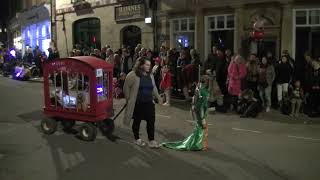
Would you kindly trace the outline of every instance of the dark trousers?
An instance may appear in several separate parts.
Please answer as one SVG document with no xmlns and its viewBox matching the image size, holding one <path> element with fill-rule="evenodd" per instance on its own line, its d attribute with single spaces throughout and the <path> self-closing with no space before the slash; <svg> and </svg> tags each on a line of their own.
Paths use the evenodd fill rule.
<svg viewBox="0 0 320 180">
<path fill-rule="evenodd" d="M 251 89 L 254 93 L 254 97 L 258 99 L 261 98 L 259 96 L 259 92 L 257 86 L 258 88 L 258 83 L 256 82 L 251 81 L 247 81 L 247 89 Z"/>
<path fill-rule="evenodd" d="M 149 141 L 150 141 L 154 140 L 155 124 L 155 104 L 154 106 L 153 102 L 149 102 L 145 103 L 137 102 L 135 106 L 135 107 L 133 115 L 133 123 L 132 128 L 134 136 L 134 137 L 136 140 L 140 139 L 139 133 L 141 121 L 144 120 L 147 122 L 147 128 L 146 126 Z"/>
</svg>

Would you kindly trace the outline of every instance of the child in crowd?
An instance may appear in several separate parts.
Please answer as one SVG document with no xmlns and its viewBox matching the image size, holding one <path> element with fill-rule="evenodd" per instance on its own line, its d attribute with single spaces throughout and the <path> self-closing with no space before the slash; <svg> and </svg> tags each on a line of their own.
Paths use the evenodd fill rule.
<svg viewBox="0 0 320 180">
<path fill-rule="evenodd" d="M 124 97 L 123 90 L 124 83 L 126 76 L 126 74 L 124 73 L 120 73 L 120 76 L 118 80 L 115 77 L 114 80 L 114 94 L 115 98 L 122 98 Z"/>
<path fill-rule="evenodd" d="M 291 115 L 289 116 L 293 117 L 297 117 L 299 115 L 300 111 L 301 104 L 304 97 L 303 93 L 303 89 L 301 88 L 300 81 L 295 81 L 291 96 L 291 102 L 292 108 Z"/>
<path fill-rule="evenodd" d="M 160 63 L 161 65 L 161 58 L 159 57 L 157 57 L 153 59 L 155 63 L 155 64 L 152 69 L 152 73 L 154 77 L 157 88 L 159 91 L 159 87 L 161 80 L 161 68 Z"/>
<path fill-rule="evenodd" d="M 240 94 L 237 108 L 237 112 L 242 115 L 239 117 L 242 118 L 247 118 L 249 117 L 256 118 L 259 112 L 259 105 L 258 100 L 254 97 L 254 93 L 253 90 L 249 89 L 247 89 Z"/>
<path fill-rule="evenodd" d="M 217 111 L 221 112 L 225 112 L 224 108 L 223 99 L 224 99 L 223 94 L 222 94 L 218 84 L 216 80 L 216 77 L 215 72 L 210 72 L 212 71 L 208 70 L 206 72 L 207 77 L 208 75 L 209 84 L 208 88 L 209 92 L 209 112 Z"/>
<path fill-rule="evenodd" d="M 170 106 L 170 100 L 172 85 L 171 80 L 172 76 L 170 72 L 169 67 L 170 66 L 166 65 L 162 68 L 162 79 L 160 85 L 160 89 L 164 91 L 165 99 L 165 103 L 162 105 L 169 106 Z"/>
</svg>

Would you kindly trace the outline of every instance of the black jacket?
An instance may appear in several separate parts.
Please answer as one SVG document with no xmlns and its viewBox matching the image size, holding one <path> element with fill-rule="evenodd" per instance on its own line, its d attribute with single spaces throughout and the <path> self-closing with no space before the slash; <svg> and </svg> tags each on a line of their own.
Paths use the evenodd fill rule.
<svg viewBox="0 0 320 180">
<path fill-rule="evenodd" d="M 277 67 L 277 83 L 281 84 L 285 83 L 289 83 L 291 79 L 293 73 L 293 69 L 289 62 L 285 63 L 280 63 Z"/>
</svg>

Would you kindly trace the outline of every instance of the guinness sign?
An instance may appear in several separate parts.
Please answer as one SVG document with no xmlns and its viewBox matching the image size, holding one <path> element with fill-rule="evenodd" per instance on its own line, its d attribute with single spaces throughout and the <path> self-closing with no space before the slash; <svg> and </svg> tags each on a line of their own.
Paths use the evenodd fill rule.
<svg viewBox="0 0 320 180">
<path fill-rule="evenodd" d="M 133 4 L 135 5 L 131 5 L 125 6 L 115 7 L 115 20 L 118 21 L 134 20 L 143 19 L 145 18 L 145 5 L 143 4 Z"/>
</svg>

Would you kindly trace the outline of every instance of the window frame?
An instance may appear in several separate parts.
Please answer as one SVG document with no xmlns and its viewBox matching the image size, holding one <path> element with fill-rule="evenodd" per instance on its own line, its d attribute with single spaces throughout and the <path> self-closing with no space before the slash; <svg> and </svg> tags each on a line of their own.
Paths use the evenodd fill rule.
<svg viewBox="0 0 320 180">
<path fill-rule="evenodd" d="M 310 21 L 311 23 L 310 12 L 313 11 L 320 11 L 320 8 L 311 8 L 307 9 L 294 9 L 294 13 L 293 15 L 294 19 L 294 23 L 295 27 L 293 28 L 298 27 L 316 27 L 320 26 L 320 13 L 318 17 L 319 19 L 319 23 L 317 24 L 311 24 Z M 297 24 L 297 12 L 300 12 L 298 11 L 302 12 L 306 12 L 306 23 L 304 24 Z"/>
</svg>

